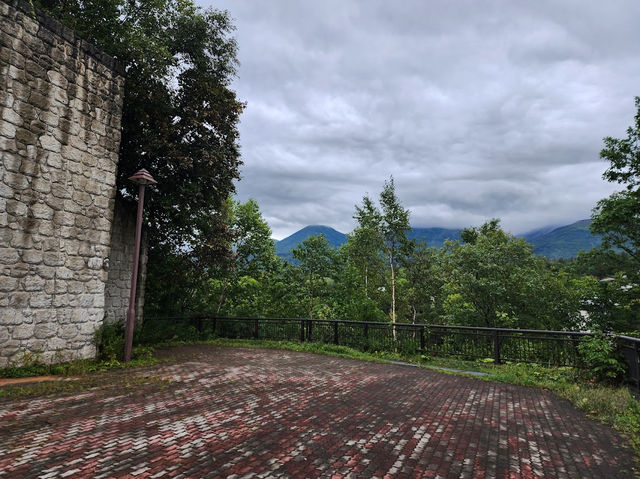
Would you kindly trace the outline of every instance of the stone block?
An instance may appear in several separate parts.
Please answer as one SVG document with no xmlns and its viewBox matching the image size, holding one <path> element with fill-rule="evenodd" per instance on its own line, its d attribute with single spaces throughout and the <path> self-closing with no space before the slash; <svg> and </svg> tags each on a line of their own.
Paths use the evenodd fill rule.
<svg viewBox="0 0 640 479">
<path fill-rule="evenodd" d="M 64 265 L 66 260 L 65 255 L 60 252 L 45 252 L 43 255 L 43 261 L 45 265 L 54 267 L 55 266 L 60 266 Z"/>
<path fill-rule="evenodd" d="M 26 276 L 22 281 L 22 286 L 25 291 L 43 291 L 45 284 L 45 280 L 37 276 Z"/>
<path fill-rule="evenodd" d="M 76 257 L 70 256 L 72 257 L 67 257 L 67 259 L 65 263 L 65 266 L 71 270 L 76 271 L 82 270 L 86 268 L 86 262 L 84 258 L 82 257 Z"/>
<path fill-rule="evenodd" d="M 52 306 L 52 299 L 53 301 L 52 295 L 44 292 L 32 292 L 29 299 L 29 306 L 32 308 L 48 308 Z"/>
<path fill-rule="evenodd" d="M 43 262 L 43 252 L 38 250 L 32 249 L 22 251 L 21 258 L 23 262 L 31 264 L 39 264 Z"/>
<path fill-rule="evenodd" d="M 27 308 L 29 301 L 29 293 L 23 292 L 14 292 L 9 294 L 9 306 L 15 308 Z M 9 313 L 6 318 L 9 319 Z"/>
<path fill-rule="evenodd" d="M 49 70 L 47 73 L 47 77 L 52 84 L 57 86 L 63 89 L 67 88 L 69 82 L 62 74 L 57 71 Z"/>
<path fill-rule="evenodd" d="M 14 264 L 18 262 L 20 258 L 18 251 L 12 248 L 0 248 L 0 264 Z"/>
<path fill-rule="evenodd" d="M 79 329 L 76 325 L 70 324 L 68 325 L 64 325 L 58 328 L 57 335 L 59 338 L 67 340 L 75 338 L 79 334 Z"/>
<path fill-rule="evenodd" d="M 22 126 L 23 122 L 22 116 L 12 109 L 8 108 L 4 108 L 2 111 L 2 119 L 4 122 L 8 122 L 16 126 Z M 1 134 L 1 129 L 0 132 Z"/>
<path fill-rule="evenodd" d="M 22 161 L 21 157 L 16 154 L 12 153 L 3 153 L 2 158 L 2 164 L 5 170 L 13 172 L 19 172 Z"/>
<path fill-rule="evenodd" d="M 50 220 L 54 217 L 54 211 L 51 207 L 44 203 L 37 203 L 31 207 L 31 211 L 34 217 L 39 219 Z"/>
<path fill-rule="evenodd" d="M 80 281 L 71 280 L 66 282 L 67 286 L 67 292 L 71 294 L 79 294 L 84 292 L 85 288 L 84 289 L 84 285 L 85 284 Z"/>
<path fill-rule="evenodd" d="M 15 291 L 18 287 L 18 283 L 19 285 L 18 279 L 3 275 L 0 275 L 0 291 L 5 292 L 10 292 Z"/>
<path fill-rule="evenodd" d="M 14 190 L 24 190 L 29 188 L 29 178 L 21 173 L 16 173 L 8 171 L 4 173 L 3 181 L 6 185 Z"/>
<path fill-rule="evenodd" d="M 64 211 L 55 211 L 53 218 L 53 222 L 57 225 L 72 226 L 75 222 L 75 215 Z"/>
<path fill-rule="evenodd" d="M 18 171 L 24 175 L 30 176 L 32 177 L 38 175 L 39 171 L 40 171 L 38 163 L 27 158 L 24 158 L 21 163 L 20 170 Z M 34 180 L 32 179 L 31 189 L 34 189 Z"/>
<path fill-rule="evenodd" d="M 34 327 L 33 334 L 36 339 L 45 339 L 53 337 L 55 334 L 55 330 L 51 324 L 36 324 Z"/>
<path fill-rule="evenodd" d="M 71 193 L 70 188 L 69 188 L 65 185 L 57 184 L 53 184 L 51 187 L 51 192 L 54 197 L 59 198 L 71 198 Z"/>
<path fill-rule="evenodd" d="M 32 338 L 34 335 L 34 323 L 23 323 L 18 325 L 14 326 L 12 334 L 12 338 L 15 340 L 24 340 Z"/>
<path fill-rule="evenodd" d="M 72 195 L 72 197 L 76 203 L 77 203 L 84 206 L 88 206 L 92 204 L 92 196 L 89 194 L 85 192 L 81 191 L 75 191 Z"/>
<path fill-rule="evenodd" d="M 45 135 L 40 137 L 39 139 L 41 146 L 44 150 L 55 152 L 60 152 L 62 145 L 54 136 L 49 135 Z"/>
<path fill-rule="evenodd" d="M 22 249 L 29 249 L 34 247 L 33 234 L 21 230 L 17 230 L 13 232 L 9 245 L 10 244 L 13 248 Z"/>
</svg>

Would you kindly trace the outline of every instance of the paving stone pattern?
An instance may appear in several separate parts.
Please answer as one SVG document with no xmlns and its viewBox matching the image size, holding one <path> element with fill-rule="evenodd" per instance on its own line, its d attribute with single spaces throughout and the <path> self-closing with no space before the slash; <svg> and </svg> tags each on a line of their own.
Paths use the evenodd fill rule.
<svg viewBox="0 0 640 479">
<path fill-rule="evenodd" d="M 32 399 L 0 404 L 0 477 L 93 477 L 184 477 L 397 478 L 438 477 L 531 478 L 535 477 L 606 478 L 632 477 L 633 456 L 614 431 L 587 418 L 565 401 L 539 390 L 460 377 L 406 366 L 372 363 L 286 351 L 235 348 L 191 347 L 171 351 L 179 360 L 144 371 L 172 378 L 168 386 L 154 385 L 142 386 L 129 395 L 104 387 L 65 397 Z"/>
</svg>

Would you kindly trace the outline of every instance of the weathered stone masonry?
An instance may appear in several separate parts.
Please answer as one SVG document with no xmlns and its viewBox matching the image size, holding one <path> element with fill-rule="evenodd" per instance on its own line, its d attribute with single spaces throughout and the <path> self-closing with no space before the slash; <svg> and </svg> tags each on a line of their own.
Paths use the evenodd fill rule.
<svg viewBox="0 0 640 479">
<path fill-rule="evenodd" d="M 109 323 L 120 322 L 125 320 L 128 307 L 132 274 L 136 218 L 135 211 L 130 211 L 122 200 L 116 200 L 114 215 L 111 232 L 111 249 L 109 257 L 108 278 L 105 291 L 105 321 Z M 136 319 L 141 320 L 143 313 L 147 258 L 147 241 L 143 230 L 140 254 L 136 301 Z"/>
<path fill-rule="evenodd" d="M 93 334 L 105 317 L 105 286 L 108 276 L 105 260 L 109 255 L 117 169 L 124 73 L 115 61 L 75 35 L 71 30 L 37 12 L 35 21 L 28 3 L 16 0 L 0 0 L 0 153 L 2 164 L 0 171 L 0 368 L 20 359 L 25 352 L 39 352 L 43 360 L 50 361 L 93 356 Z"/>
</svg>

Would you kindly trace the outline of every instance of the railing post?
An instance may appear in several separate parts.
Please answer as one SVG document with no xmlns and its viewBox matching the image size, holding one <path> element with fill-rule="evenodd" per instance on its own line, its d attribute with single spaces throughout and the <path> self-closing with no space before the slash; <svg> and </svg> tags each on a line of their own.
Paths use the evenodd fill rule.
<svg viewBox="0 0 640 479">
<path fill-rule="evenodd" d="M 212 323 L 212 334 L 215 334 L 216 332 L 216 327 L 217 319 L 215 318 L 213 318 Z"/>
<path fill-rule="evenodd" d="M 254 328 L 253 335 L 254 339 L 258 339 L 258 332 L 259 330 L 258 319 L 257 317 L 254 321 Z"/>
<path fill-rule="evenodd" d="M 501 363 L 500 352 L 500 344 L 499 331 L 496 329 L 494 329 L 493 332 L 494 357 L 494 362 L 495 364 L 499 364 Z"/>
<path fill-rule="evenodd" d="M 307 335 L 306 339 L 308 342 L 312 342 L 312 334 L 313 322 L 312 320 L 308 320 L 307 323 Z"/>
<path fill-rule="evenodd" d="M 333 330 L 334 336 L 333 341 L 335 345 L 337 345 L 339 344 L 338 331 L 338 323 L 336 320 L 333 325 L 334 332 Z"/>
<path fill-rule="evenodd" d="M 427 326 L 422 325 L 420 329 L 420 349 L 422 353 L 424 353 L 426 348 L 425 339 L 425 327 Z"/>
<path fill-rule="evenodd" d="M 635 344 L 636 362 L 636 371 L 638 375 L 635 379 L 638 391 L 640 392 L 640 342 L 636 342 Z"/>
<path fill-rule="evenodd" d="M 303 342 L 305 341 L 305 321 L 303 318 L 300 323 L 300 341 Z"/>
</svg>

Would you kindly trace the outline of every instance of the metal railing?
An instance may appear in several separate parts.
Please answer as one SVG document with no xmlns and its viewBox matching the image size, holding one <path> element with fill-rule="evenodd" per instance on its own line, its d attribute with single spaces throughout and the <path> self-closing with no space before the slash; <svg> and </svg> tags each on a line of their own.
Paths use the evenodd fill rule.
<svg viewBox="0 0 640 479">
<path fill-rule="evenodd" d="M 619 349 L 623 356 L 627 366 L 627 380 L 632 383 L 635 384 L 640 392 L 640 338 L 631 337 L 622 335 L 618 336 L 615 336 Z"/>
<path fill-rule="evenodd" d="M 438 357 L 456 357 L 468 359 L 488 358 L 498 364 L 505 361 L 534 363 L 546 365 L 582 367 L 578 347 L 582 338 L 592 336 L 590 332 L 576 332 L 417 324 L 356 321 L 295 318 L 274 318 L 198 316 L 186 318 L 146 318 L 145 325 L 158 320 L 190 324 L 198 335 L 236 339 L 258 339 L 318 342 L 345 346 L 364 351 L 389 351 L 410 354 L 426 354 Z M 627 365 L 627 379 L 640 388 L 640 339 L 626 336 L 613 336 Z"/>
</svg>

